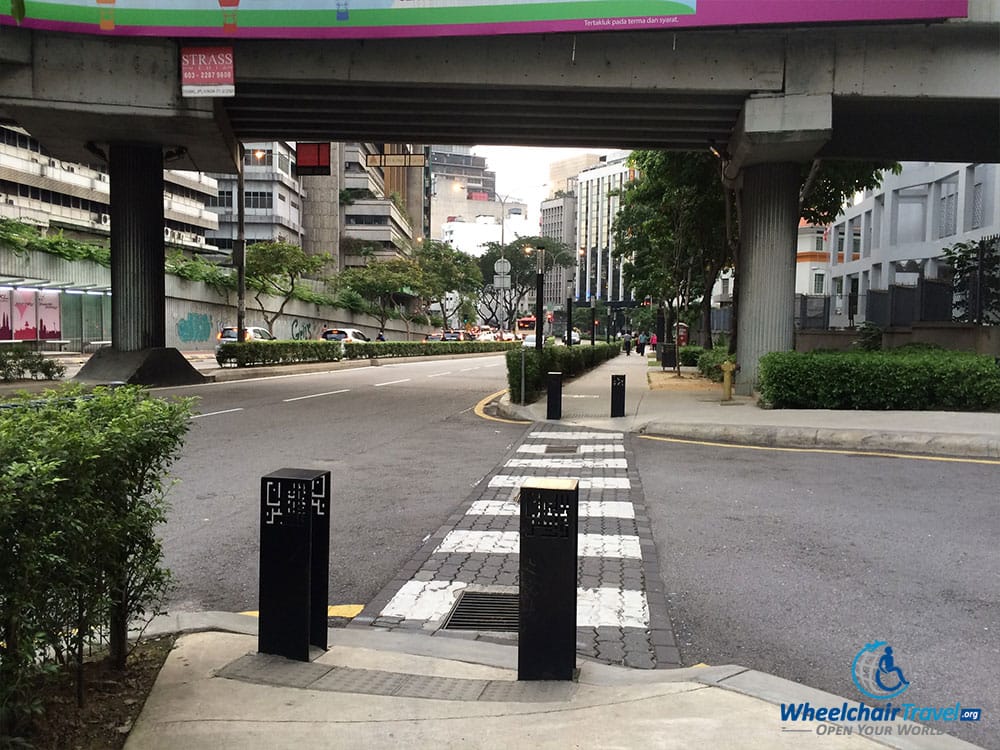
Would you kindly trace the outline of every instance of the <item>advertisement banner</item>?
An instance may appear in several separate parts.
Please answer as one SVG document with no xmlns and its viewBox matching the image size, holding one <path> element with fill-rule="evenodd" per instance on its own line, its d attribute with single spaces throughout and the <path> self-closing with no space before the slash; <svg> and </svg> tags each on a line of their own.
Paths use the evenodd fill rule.
<svg viewBox="0 0 1000 750">
<path fill-rule="evenodd" d="M 13 340 L 13 330 L 11 314 L 11 291 L 8 289 L 0 289 L 0 340 Z"/>
<path fill-rule="evenodd" d="M 37 340 L 36 295 L 35 291 L 27 291 L 15 289 L 12 295 L 13 319 L 13 338 L 22 341 L 32 341 Z"/>
<path fill-rule="evenodd" d="M 60 293 L 55 291 L 42 291 L 37 294 L 37 305 L 38 339 L 61 339 Z"/>
<path fill-rule="evenodd" d="M 232 47 L 184 47 L 181 52 L 182 95 L 186 97 L 225 96 L 230 97 L 235 95 L 234 59 Z"/>
<path fill-rule="evenodd" d="M 123 36 L 287 38 L 359 38 L 461 36 L 623 30 L 663 29 L 780 24 L 802 24 L 944 19 L 967 16 L 968 0 L 647 0 L 161 0 L 31 0 L 21 24 L 29 28 Z M 0 16 L 0 23 L 15 23 L 9 12 Z"/>
</svg>

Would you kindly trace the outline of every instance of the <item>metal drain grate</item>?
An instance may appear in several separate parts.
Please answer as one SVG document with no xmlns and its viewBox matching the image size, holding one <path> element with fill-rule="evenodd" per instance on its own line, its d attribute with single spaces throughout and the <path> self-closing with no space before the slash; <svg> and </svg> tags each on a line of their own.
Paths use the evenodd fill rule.
<svg viewBox="0 0 1000 750">
<path fill-rule="evenodd" d="M 578 451 L 578 447 L 571 445 L 547 445 L 545 451 L 546 454 L 576 454 Z"/>
<path fill-rule="evenodd" d="M 443 629 L 519 632 L 519 595 L 515 593 L 494 593 L 461 591 L 455 606 L 444 624 Z"/>
</svg>

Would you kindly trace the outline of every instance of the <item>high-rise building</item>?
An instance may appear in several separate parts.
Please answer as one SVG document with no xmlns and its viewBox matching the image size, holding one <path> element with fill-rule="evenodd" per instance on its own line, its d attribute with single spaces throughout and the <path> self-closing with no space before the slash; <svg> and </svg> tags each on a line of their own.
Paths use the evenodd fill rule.
<svg viewBox="0 0 1000 750">
<path fill-rule="evenodd" d="M 622 272 L 623 260 L 614 257 L 615 243 L 613 233 L 613 220 L 619 210 L 621 189 L 637 177 L 637 170 L 629 165 L 627 155 L 601 157 L 601 164 L 579 172 L 577 190 L 577 249 L 582 254 L 581 271 L 576 280 L 576 297 L 582 302 L 593 298 L 606 301 L 623 301 L 631 299 L 631 290 L 626 288 Z"/>
<path fill-rule="evenodd" d="M 247 245 L 263 241 L 283 241 L 298 245 L 303 245 L 305 231 L 302 222 L 304 191 L 296 176 L 294 144 L 282 141 L 272 142 L 254 142 L 244 144 L 243 168 L 244 172 L 244 234 Z M 239 199 L 236 174 L 212 174 L 218 184 L 218 197 L 208 203 L 218 214 L 218 229 L 209 234 L 215 244 L 226 254 L 231 254 L 234 242 L 237 238 L 238 206 Z"/>
<path fill-rule="evenodd" d="M 527 215 L 527 204 L 509 196 L 501 196 L 496 193 L 496 175 L 488 169 L 485 157 L 473 155 L 469 147 L 435 145 L 430 148 L 431 210 L 431 239 L 444 240 L 444 225 L 454 222 L 482 223 L 482 217 L 492 217 L 502 226 L 509 221 L 525 220 Z M 508 241 L 503 230 L 503 241 Z"/>
<path fill-rule="evenodd" d="M 577 261 L 567 266 L 557 263 L 553 265 L 552 271 L 546 274 L 543 302 L 549 310 L 564 304 L 567 297 L 576 297 L 576 279 L 580 264 L 577 249 L 576 211 L 577 207 L 575 194 L 565 193 L 559 197 L 550 198 L 542 202 L 540 212 L 541 217 L 540 236 L 555 239 L 565 244 L 570 258 L 559 258 L 561 262 L 569 259 Z"/>
<path fill-rule="evenodd" d="M 566 194 L 575 193 L 578 174 L 583 171 L 600 163 L 602 155 L 594 153 L 587 153 L 551 162 L 549 168 L 549 198 L 556 197 L 559 192 Z"/>
</svg>

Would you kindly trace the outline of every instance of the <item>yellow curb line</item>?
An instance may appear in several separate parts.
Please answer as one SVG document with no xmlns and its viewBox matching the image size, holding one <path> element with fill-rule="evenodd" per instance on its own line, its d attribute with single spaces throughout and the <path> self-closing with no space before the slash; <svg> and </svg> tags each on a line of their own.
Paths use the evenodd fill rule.
<svg viewBox="0 0 1000 750">
<path fill-rule="evenodd" d="M 929 456 L 914 454 L 895 453 L 857 450 L 822 449 L 818 448 L 794 448 L 744 445 L 728 443 L 702 441 L 687 439 L 662 437 L 647 435 L 639 435 L 640 438 L 665 442 L 749 450 L 788 452 L 881 457 L 943 462 L 983 464 L 984 465 L 1000 465 L 1000 460 Z"/>
<path fill-rule="evenodd" d="M 514 420 L 506 419 L 488 415 L 483 411 L 486 405 L 499 396 L 507 392 L 509 389 L 505 388 L 485 397 L 477 403 L 474 409 L 474 413 L 481 418 L 488 420 L 511 424 L 531 424 L 531 421 Z"/>
<path fill-rule="evenodd" d="M 332 605 L 327 607 L 327 617 L 333 617 L 354 618 L 363 611 L 365 605 L 358 605 L 350 604 L 348 605 Z M 259 617 L 259 611 L 245 611 L 238 614 Z"/>
</svg>

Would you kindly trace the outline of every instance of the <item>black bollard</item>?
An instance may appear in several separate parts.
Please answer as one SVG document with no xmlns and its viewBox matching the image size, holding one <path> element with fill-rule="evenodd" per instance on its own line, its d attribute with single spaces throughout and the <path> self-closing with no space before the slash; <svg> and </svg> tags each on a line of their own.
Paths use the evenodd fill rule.
<svg viewBox="0 0 1000 750">
<path fill-rule="evenodd" d="M 611 376 L 611 417 L 625 417 L 625 388 L 626 376 L 622 374 Z"/>
<path fill-rule="evenodd" d="M 329 534 L 329 472 L 284 468 L 261 478 L 258 651 L 307 662 L 311 644 L 326 648 L 326 622 Z"/>
<path fill-rule="evenodd" d="M 520 492 L 519 617 L 518 660 L 518 680 L 573 680 L 576 658 L 576 607 L 579 480 L 564 478 L 530 478 L 522 486 Z"/>
<path fill-rule="evenodd" d="M 547 379 L 547 414 L 546 418 L 550 420 L 557 420 L 561 419 L 561 398 L 562 376 L 562 372 L 549 372 Z"/>
</svg>

